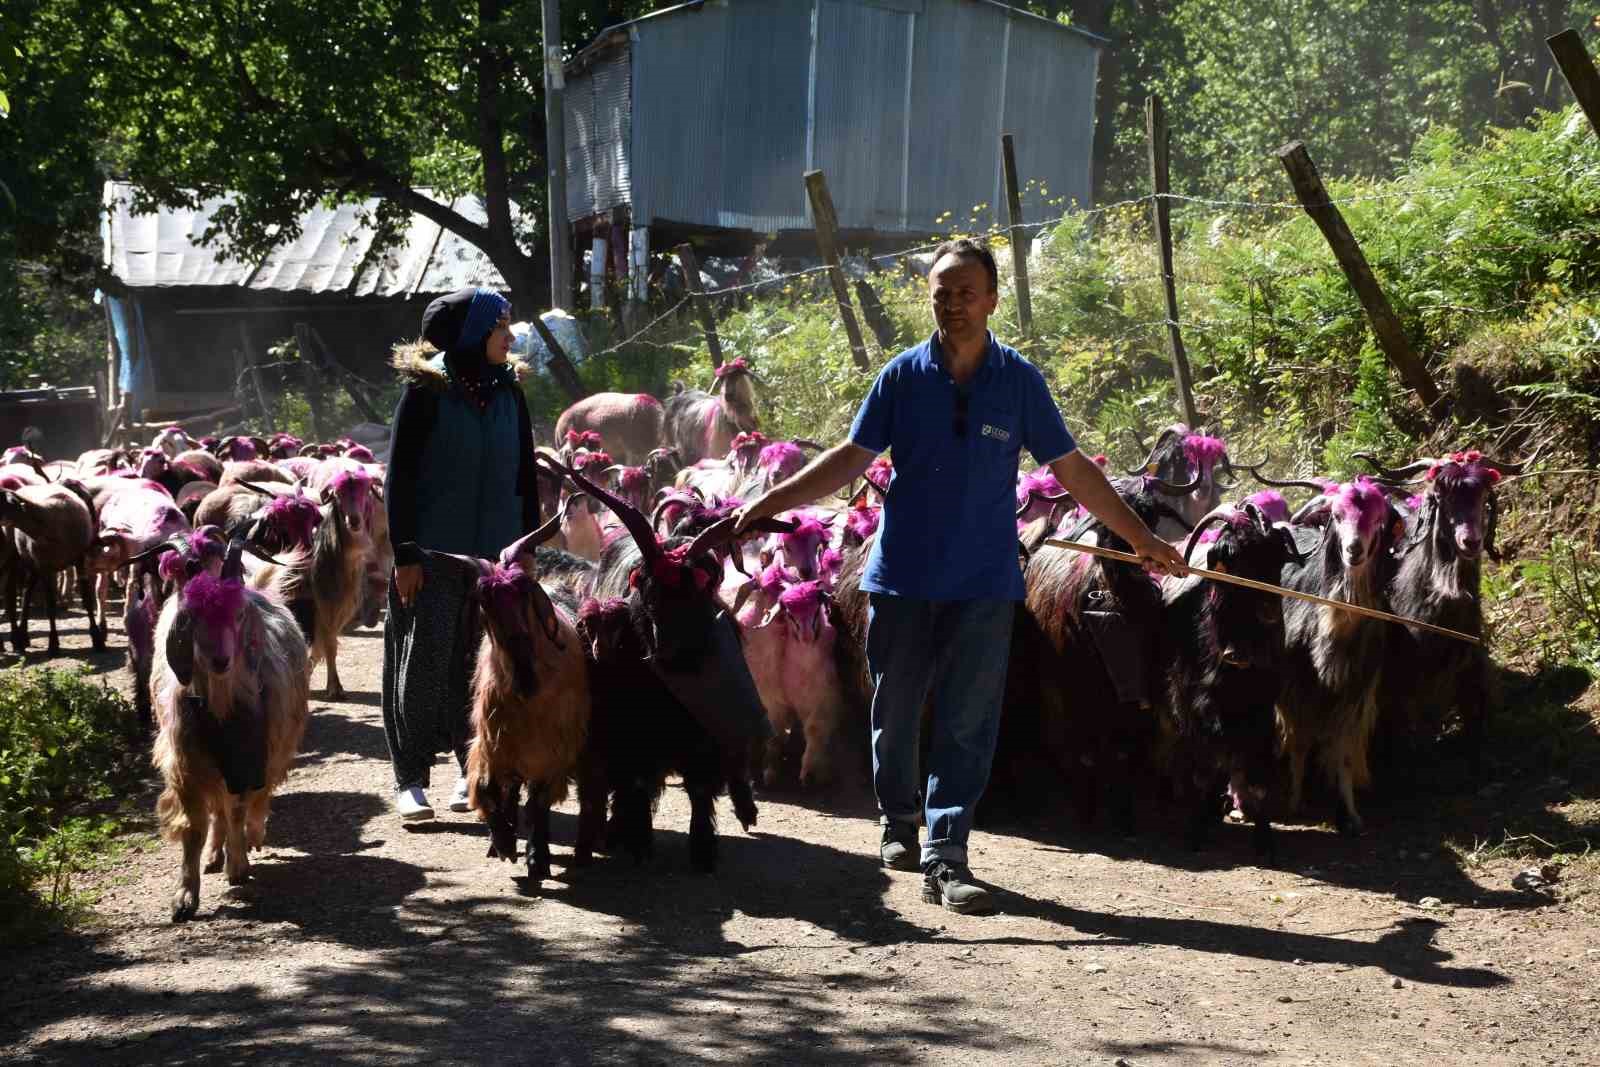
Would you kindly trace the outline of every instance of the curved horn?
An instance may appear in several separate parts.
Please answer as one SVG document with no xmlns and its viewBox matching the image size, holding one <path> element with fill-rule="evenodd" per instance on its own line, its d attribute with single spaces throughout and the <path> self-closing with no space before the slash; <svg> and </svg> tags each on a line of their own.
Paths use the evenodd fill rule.
<svg viewBox="0 0 1600 1067">
<path fill-rule="evenodd" d="M 687 508 L 691 505 L 680 497 L 674 496 L 669 496 L 659 501 L 653 510 L 650 517 L 650 523 L 652 530 L 660 532 L 659 522 L 662 515 L 669 507 L 675 505 Z M 672 492 L 670 489 L 662 492 Z"/>
<path fill-rule="evenodd" d="M 246 546 L 244 539 L 234 539 L 229 542 L 220 576 L 222 581 L 240 581 L 243 577 L 243 552 Z"/>
<path fill-rule="evenodd" d="M 1543 451 L 1542 446 L 1529 457 L 1520 463 L 1505 463 L 1494 460 L 1486 456 L 1480 458 L 1479 463 L 1484 467 L 1495 470 L 1503 476 L 1519 475 L 1534 465 Z"/>
<path fill-rule="evenodd" d="M 568 498 L 561 510 L 549 520 L 502 550 L 499 559 L 502 566 L 509 566 L 521 555 L 533 555 L 535 548 L 554 537 L 559 530 L 567 505 L 582 494 L 574 494 Z"/>
<path fill-rule="evenodd" d="M 1027 500 L 1016 510 L 1016 517 L 1020 519 L 1036 501 L 1048 503 L 1054 505 L 1063 501 L 1072 500 L 1070 492 L 1064 491 L 1058 494 L 1048 494 L 1036 489 L 1029 491 Z"/>
<path fill-rule="evenodd" d="M 1187 483 L 1170 482 L 1153 475 L 1145 475 L 1145 480 L 1166 494 L 1180 496 L 1189 494 L 1201 484 L 1202 476 L 1197 474 L 1192 480 Z"/>
<path fill-rule="evenodd" d="M 1201 534 L 1209 525 L 1230 519 L 1235 509 L 1230 505 L 1222 505 L 1207 514 L 1198 522 L 1190 533 L 1185 543 L 1183 554 L 1185 563 L 1189 562 L 1193 549 L 1198 542 Z"/>
<path fill-rule="evenodd" d="M 647 561 L 653 562 L 660 557 L 662 550 L 653 529 L 644 515 L 625 501 L 614 495 L 575 470 L 540 453 L 536 458 L 562 474 L 581 490 L 613 511 L 630 533 Z"/>
<path fill-rule="evenodd" d="M 797 527 L 794 522 L 766 518 L 755 520 L 738 534 L 733 533 L 736 516 L 730 515 L 712 524 L 696 536 L 690 546 L 688 557 L 693 558 L 704 552 L 717 548 L 739 537 L 759 532 L 776 533 L 791 533 Z"/>
<path fill-rule="evenodd" d="M 1289 521 L 1291 526 L 1306 524 L 1310 522 L 1314 512 L 1318 510 L 1327 510 L 1330 506 L 1329 501 L 1323 496 L 1319 495 L 1301 506 L 1291 517 Z"/>
<path fill-rule="evenodd" d="M 251 490 L 261 496 L 272 497 L 276 495 L 259 484 L 242 479 L 236 479 L 235 482 Z"/>
<path fill-rule="evenodd" d="M 826 446 L 809 439 L 799 438 L 793 438 L 792 443 L 804 449 L 808 449 L 821 452 L 826 450 Z"/>
<path fill-rule="evenodd" d="M 127 561 L 130 566 L 154 559 L 169 551 L 184 551 L 188 548 L 186 542 L 181 534 L 179 537 L 170 538 L 132 557 Z"/>
<path fill-rule="evenodd" d="M 1162 432 L 1150 448 L 1145 462 L 1141 467 L 1125 472 L 1131 475 L 1143 474 L 1147 472 L 1161 448 L 1169 438 L 1175 436 L 1177 431 L 1170 427 Z M 1134 434 L 1135 440 L 1138 441 L 1137 434 Z M 1130 433 L 1134 432 L 1130 429 Z"/>
<path fill-rule="evenodd" d="M 1292 527 L 1286 523 L 1279 523 L 1274 525 L 1273 529 L 1282 540 L 1289 559 L 1297 565 L 1304 565 L 1309 558 L 1309 554 L 1301 551 L 1294 537 Z"/>
<path fill-rule="evenodd" d="M 1326 487 L 1319 483 L 1308 480 L 1291 479 L 1287 480 L 1278 480 L 1266 477 L 1255 468 L 1246 468 L 1254 479 L 1264 485 L 1275 488 L 1301 488 L 1310 489 L 1320 496 L 1326 491 Z"/>
<path fill-rule="evenodd" d="M 1256 504 L 1246 501 L 1242 506 L 1242 510 L 1251 517 L 1257 527 L 1264 533 L 1270 531 L 1270 526 L 1264 514 Z"/>
<path fill-rule="evenodd" d="M 1431 458 L 1425 458 L 1406 465 L 1400 468 L 1389 468 L 1382 464 L 1370 453 L 1362 451 L 1352 452 L 1352 457 L 1365 461 L 1383 480 L 1394 481 L 1403 481 L 1424 472 L 1438 461 Z"/>
</svg>

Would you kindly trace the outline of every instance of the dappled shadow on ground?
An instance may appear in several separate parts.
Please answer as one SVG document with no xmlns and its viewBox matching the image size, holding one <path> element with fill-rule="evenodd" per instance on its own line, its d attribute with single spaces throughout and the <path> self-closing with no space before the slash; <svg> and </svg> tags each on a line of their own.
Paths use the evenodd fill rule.
<svg viewBox="0 0 1600 1067">
<path fill-rule="evenodd" d="M 684 835 L 667 831 L 651 864 L 605 859 L 563 884 L 546 882 L 545 899 L 505 895 L 423 896 L 426 871 L 390 860 L 351 853 L 284 858 L 259 864 L 249 901 L 207 902 L 199 923 L 227 917 L 295 926 L 299 938 L 368 950 L 351 966 L 332 962 L 300 971 L 293 996 L 271 991 L 266 982 L 173 997 L 140 982 L 109 982 L 91 995 L 28 1003 L 27 1028 L 86 1014 L 113 1026 L 162 1016 L 158 1031 L 136 1045 L 140 1060 L 195 1064 L 261 1050 L 274 1059 L 339 1063 L 395 1058 L 487 1062 L 674 1062 L 767 1055 L 786 1062 L 884 1062 L 929 1044 L 952 1053 L 1026 1049 L 1026 1038 L 972 1018 L 957 998 L 924 998 L 919 1020 L 886 1029 L 815 998 L 815 972 L 764 968 L 758 955 L 768 946 L 730 941 L 721 932 L 733 910 L 809 921 L 853 940 L 924 938 L 930 933 L 883 910 L 879 900 L 886 879 L 865 858 L 787 839 L 725 841 L 723 871 L 711 877 L 688 874 Z M 614 936 L 541 938 L 538 919 L 554 898 L 607 919 Z M 42 1049 L 53 1060 L 105 1058 L 108 1045 L 92 1032 Z M 70 966 L 75 975 L 114 967 L 124 962 L 90 942 L 76 946 Z M 872 979 L 848 975 L 829 980 L 870 987 Z"/>
<path fill-rule="evenodd" d="M 1505 888 L 1484 888 L 1465 869 L 1460 853 L 1516 835 L 1546 843 L 1549 850 L 1580 851 L 1600 842 L 1600 827 L 1575 823 L 1560 808 L 1570 802 L 1600 798 L 1600 734 L 1590 713 L 1575 703 L 1589 686 L 1589 675 L 1573 668 L 1553 667 L 1535 675 L 1502 673 L 1500 707 L 1495 715 L 1482 769 L 1474 769 L 1459 735 L 1448 736 L 1402 764 L 1377 769 L 1377 785 L 1358 797 L 1367 830 L 1359 837 L 1343 837 L 1314 820 L 1333 811 L 1333 797 L 1315 776 L 1308 780 L 1306 805 L 1289 824 L 1275 823 L 1279 854 L 1276 867 L 1335 886 L 1391 894 L 1411 903 L 1432 895 L 1448 905 L 1491 908 L 1535 907 L 1549 902 L 1541 895 Z M 1112 831 L 1104 817 L 1088 827 L 1078 822 L 1059 783 L 1032 785 L 1039 795 L 998 797 L 979 812 L 984 829 L 1030 840 L 1046 851 L 1088 852 L 1188 871 L 1263 864 L 1251 848 L 1250 827 L 1217 824 L 1204 850 L 1193 851 L 1185 846 L 1185 814 L 1162 800 L 1153 784 L 1140 791 L 1137 834 L 1129 836 Z"/>
<path fill-rule="evenodd" d="M 297 765 L 311 765 L 348 757 L 388 762 L 387 744 L 382 726 L 331 708 L 313 699 L 306 733 L 300 748 Z"/>
<path fill-rule="evenodd" d="M 29 1031 L 65 1018 L 87 1017 L 108 1028 L 160 1021 L 136 1046 L 139 1060 L 196 1064 L 258 1051 L 281 1061 L 365 1062 L 390 1058 L 552 1062 L 660 1062 L 764 1056 L 781 1062 L 860 1063 L 891 1061 L 930 1045 L 946 1056 L 1027 1053 L 1027 1040 L 960 998 L 917 993 L 915 1019 L 884 1026 L 842 1002 L 886 996 L 881 978 L 831 967 L 828 957 L 875 944 L 1029 945 L 1058 950 L 1078 946 L 1163 945 L 1202 953 L 1285 962 L 1296 959 L 1370 967 L 1417 982 L 1460 988 L 1486 988 L 1508 980 L 1485 970 L 1457 966 L 1432 942 L 1438 925 L 1421 921 L 1348 934 L 1378 933 L 1375 940 L 1298 933 L 1214 920 L 1117 915 L 999 891 L 1002 911 L 1038 921 L 1025 927 L 968 928 L 963 937 L 944 932 L 943 913 L 929 909 L 925 926 L 884 906 L 890 876 L 871 857 L 785 836 L 727 834 L 717 875 L 689 872 L 686 835 L 673 828 L 658 829 L 656 856 L 642 865 L 614 856 L 578 871 L 561 869 L 569 852 L 558 848 L 558 877 L 529 895 L 428 893 L 429 870 L 365 853 L 356 837 L 318 839 L 306 825 L 352 803 L 371 813 L 370 798 L 308 794 L 275 813 L 273 838 L 318 853 L 260 861 L 245 899 L 226 897 L 212 880 L 197 923 L 250 919 L 260 930 L 293 926 L 297 940 L 330 944 L 329 962 L 300 970 L 291 995 L 267 981 L 172 997 L 157 985 L 115 979 L 77 996 L 27 1000 L 18 1020 Z M 62 947 L 51 956 L 72 977 L 126 965 L 92 938 Z M 102 1060 L 117 1049 L 91 1031 L 42 1049 L 52 1060 Z M 592 937 L 565 923 L 559 940 L 541 937 L 540 917 L 559 901 L 599 921 Z M 727 936 L 736 911 L 747 918 L 783 920 L 783 944 Z M 824 977 L 848 996 L 819 998 L 813 992 Z M 556 839 L 571 839 L 571 815 L 556 820 Z M 763 953 L 782 951 L 785 966 L 764 966 Z M 0 1011 L 18 994 L 0 992 Z"/>
</svg>

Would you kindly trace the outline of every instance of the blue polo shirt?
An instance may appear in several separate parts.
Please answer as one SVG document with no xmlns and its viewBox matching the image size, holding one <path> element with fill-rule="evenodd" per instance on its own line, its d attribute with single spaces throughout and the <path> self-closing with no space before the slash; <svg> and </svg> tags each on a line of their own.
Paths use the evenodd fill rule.
<svg viewBox="0 0 1600 1067">
<path fill-rule="evenodd" d="M 1038 369 L 990 334 L 985 362 L 963 390 L 945 369 L 936 332 L 929 340 L 896 356 L 883 368 L 856 415 L 849 435 L 852 442 L 875 453 L 892 449 L 893 471 L 877 539 L 871 550 L 861 585 L 865 591 L 929 600 L 1023 599 L 1024 587 L 1017 551 L 1015 490 L 1020 450 L 1025 446 L 1038 464 L 1051 463 L 1077 449 Z M 964 435 L 957 436 L 958 396 L 967 393 Z"/>
</svg>

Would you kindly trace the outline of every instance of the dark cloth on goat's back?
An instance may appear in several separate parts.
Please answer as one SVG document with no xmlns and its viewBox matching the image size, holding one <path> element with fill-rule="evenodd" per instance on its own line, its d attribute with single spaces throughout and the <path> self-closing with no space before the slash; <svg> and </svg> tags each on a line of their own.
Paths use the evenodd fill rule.
<svg viewBox="0 0 1600 1067">
<path fill-rule="evenodd" d="M 382 698 L 385 734 L 398 787 L 427 786 L 434 757 L 440 750 L 453 751 L 463 763 L 469 734 L 470 682 L 482 630 L 468 604 L 478 576 L 475 569 L 430 554 L 422 560 L 424 580 L 409 608 L 401 604 L 392 579 L 389 587 Z"/>
</svg>

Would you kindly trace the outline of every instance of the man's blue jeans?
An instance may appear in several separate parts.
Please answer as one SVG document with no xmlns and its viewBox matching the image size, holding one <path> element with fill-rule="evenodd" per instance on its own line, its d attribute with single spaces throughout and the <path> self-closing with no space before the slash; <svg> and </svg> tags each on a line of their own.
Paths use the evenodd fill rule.
<svg viewBox="0 0 1600 1067">
<path fill-rule="evenodd" d="M 871 712 L 874 787 L 883 822 L 917 823 L 921 716 L 931 693 L 932 741 L 927 768 L 924 811 L 927 834 L 921 857 L 924 866 L 935 859 L 965 865 L 975 807 L 987 784 L 997 740 L 1015 607 L 1011 601 L 928 601 L 874 593 L 870 595 L 866 650 L 874 691 Z"/>
</svg>

